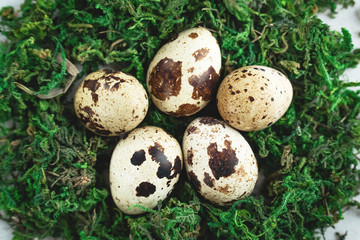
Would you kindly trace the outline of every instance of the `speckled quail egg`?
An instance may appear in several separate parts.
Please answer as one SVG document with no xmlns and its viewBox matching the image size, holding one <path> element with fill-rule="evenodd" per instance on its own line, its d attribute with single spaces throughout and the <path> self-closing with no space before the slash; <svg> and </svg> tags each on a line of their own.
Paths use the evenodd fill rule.
<svg viewBox="0 0 360 240">
<path fill-rule="evenodd" d="M 247 131 L 254 131 L 263 129 L 273 124 L 283 116 L 291 104 L 293 93 L 292 85 L 286 76 L 279 71 L 269 67 L 261 66 L 247 66 L 238 69 L 232 72 L 222 81 L 217 94 L 217 106 L 220 114 L 227 123 L 238 130 Z"/>
<path fill-rule="evenodd" d="M 88 129 L 97 134 L 104 136 L 116 136 L 129 131 L 133 129 L 139 125 L 145 117 L 148 109 L 148 97 L 144 88 L 136 78 L 122 72 L 115 72 L 108 70 L 102 70 L 92 73 L 87 76 L 79 86 L 76 92 L 74 102 L 75 113 L 80 120 Z"/>
<path fill-rule="evenodd" d="M 147 75 L 147 85 L 153 102 L 161 111 L 176 117 L 185 116 L 189 116 L 199 111 L 208 104 L 215 93 L 218 84 L 221 65 L 221 53 L 217 41 L 207 28 L 200 27 L 185 30 L 176 37 L 166 44 L 161 47 L 154 57 L 148 68 Z"/>
<path fill-rule="evenodd" d="M 221 206 L 230 205 L 235 201 L 251 194 L 255 186 L 258 176 L 258 171 L 257 162 L 253 152 L 250 146 L 243 136 L 236 130 L 232 128 L 224 122 L 210 117 L 200 117 L 191 122 L 184 133 L 183 142 L 184 163 L 189 180 L 200 194 L 206 199 Z"/>
<path fill-rule="evenodd" d="M 178 180 L 183 165 L 182 160 L 182 153 L 180 145 L 174 137 L 159 127 L 147 126 L 133 130 L 120 140 L 113 153 L 110 164 L 110 187 L 113 200 L 120 210 L 128 214 L 139 214 L 143 212 L 139 207 L 130 208 L 135 205 L 140 205 L 149 208 L 154 208 L 160 200 L 164 200 L 169 195 L 173 189 L 174 185 Z"/>
</svg>

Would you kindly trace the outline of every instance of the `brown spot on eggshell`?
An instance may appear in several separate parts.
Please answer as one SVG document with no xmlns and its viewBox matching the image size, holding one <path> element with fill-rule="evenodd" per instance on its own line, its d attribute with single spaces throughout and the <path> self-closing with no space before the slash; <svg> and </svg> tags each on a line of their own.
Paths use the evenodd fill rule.
<svg viewBox="0 0 360 240">
<path fill-rule="evenodd" d="M 182 62 L 178 61 L 176 62 L 169 58 L 165 57 L 165 58 L 159 61 L 150 74 L 149 84 L 151 87 L 151 93 L 158 99 L 163 101 L 172 96 L 178 96 L 181 89 L 181 78 L 182 74 L 181 70 L 182 66 Z"/>
<path fill-rule="evenodd" d="M 204 174 L 204 179 L 203 179 L 205 184 L 210 187 L 213 187 L 214 185 L 214 180 L 206 171 Z"/>
<path fill-rule="evenodd" d="M 231 192 L 229 189 L 230 189 L 230 186 L 228 185 L 224 185 L 226 186 L 219 186 L 217 187 L 218 191 L 222 192 L 223 193 L 227 194 Z"/>
<path fill-rule="evenodd" d="M 249 95 L 249 100 L 252 102 L 255 100 L 254 97 L 250 96 Z"/>
<path fill-rule="evenodd" d="M 88 89 L 92 92 L 96 92 L 99 88 L 101 84 L 97 81 L 99 80 L 85 80 L 83 84 L 83 89 L 87 88 Z"/>
<path fill-rule="evenodd" d="M 156 190 L 156 186 L 148 182 L 142 182 L 137 186 L 136 191 L 136 196 L 141 197 L 147 197 L 154 193 Z"/>
<path fill-rule="evenodd" d="M 208 48 L 202 48 L 198 50 L 193 53 L 192 55 L 195 59 L 195 62 L 197 62 L 205 58 L 209 52 L 211 50 Z"/>
<path fill-rule="evenodd" d="M 194 133 L 198 133 L 199 131 L 199 129 L 195 126 L 191 126 L 187 128 L 187 135 L 193 134 Z"/>
<path fill-rule="evenodd" d="M 227 177 L 234 173 L 235 171 L 235 167 L 238 163 L 239 161 L 237 157 L 236 156 L 236 152 L 232 149 L 231 145 L 231 141 L 226 140 L 224 141 L 225 147 L 220 151 L 217 150 L 217 143 L 210 143 L 210 144 L 207 149 L 207 152 L 210 158 L 209 161 L 209 166 L 214 176 L 217 180 L 221 177 Z"/>
<path fill-rule="evenodd" d="M 193 185 L 195 188 L 195 189 L 199 191 L 201 188 L 201 183 L 198 179 L 196 175 L 193 171 L 189 171 L 191 172 L 188 172 L 189 180 Z"/>
<path fill-rule="evenodd" d="M 188 37 L 193 38 L 191 39 L 196 39 L 198 36 L 199 35 L 195 32 L 193 32 L 189 34 Z"/>
<path fill-rule="evenodd" d="M 193 86 L 193 90 L 192 97 L 194 99 L 200 99 L 200 97 L 205 101 L 209 101 L 211 98 L 213 93 L 216 89 L 219 79 L 219 74 L 217 74 L 215 70 L 211 65 L 202 75 L 198 76 L 199 75 L 194 75 L 190 76 L 188 80 L 190 85 Z"/>
<path fill-rule="evenodd" d="M 110 89 L 110 91 L 115 91 L 119 89 L 120 82 L 116 82 Z"/>
<path fill-rule="evenodd" d="M 136 151 L 131 158 L 131 161 L 132 165 L 139 166 L 146 160 L 145 153 L 146 152 L 142 149 L 143 150 Z"/>
<path fill-rule="evenodd" d="M 81 121 L 81 122 L 93 131 L 98 134 L 106 136 L 112 133 L 110 132 L 112 131 L 105 130 L 103 126 L 100 124 L 95 122 L 94 119 L 95 113 L 90 106 L 86 106 L 82 108 L 80 104 L 79 108 L 80 110 L 78 114 Z"/>
<path fill-rule="evenodd" d="M 188 71 L 187 69 L 188 73 L 193 73 L 194 69 L 194 67 L 189 68 Z"/>
<path fill-rule="evenodd" d="M 169 114 L 176 117 L 183 116 L 187 116 L 192 114 L 196 112 L 200 109 L 197 105 L 193 104 L 189 104 L 187 103 L 179 106 L 178 110 L 175 112 L 168 112 L 168 114 Z"/>
<path fill-rule="evenodd" d="M 222 122 L 214 118 L 210 117 L 201 117 L 199 121 L 201 123 L 205 125 L 211 126 L 220 125 L 224 128 L 225 128 L 225 124 Z"/>
<path fill-rule="evenodd" d="M 98 101 L 98 94 L 94 93 L 96 92 L 91 92 L 92 99 L 95 105 L 96 105 L 96 104 Z"/>
<path fill-rule="evenodd" d="M 188 165 L 192 166 L 193 164 L 193 159 L 194 155 L 193 154 L 193 149 L 192 148 L 188 150 L 187 153 L 187 161 Z"/>
<path fill-rule="evenodd" d="M 176 160 L 175 158 L 174 166 L 173 167 L 171 163 L 167 158 L 167 157 L 164 153 L 164 149 L 159 143 L 155 142 L 155 145 L 149 147 L 148 151 L 151 156 L 152 160 L 158 163 L 159 163 L 159 167 L 157 173 L 158 178 L 162 178 L 166 177 L 167 179 L 171 179 L 181 172 L 181 161 L 179 157 L 177 156 Z M 170 173 L 173 171 L 173 174 Z"/>
</svg>

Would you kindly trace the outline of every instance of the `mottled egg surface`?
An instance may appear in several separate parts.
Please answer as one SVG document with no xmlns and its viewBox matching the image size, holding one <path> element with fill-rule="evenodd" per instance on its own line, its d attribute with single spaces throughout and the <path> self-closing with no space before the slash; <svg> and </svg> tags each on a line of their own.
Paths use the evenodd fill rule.
<svg viewBox="0 0 360 240">
<path fill-rule="evenodd" d="M 79 86 L 76 92 L 74 102 L 75 113 L 80 120 L 88 129 L 97 134 L 104 136 L 116 136 L 129 131 L 133 129 L 140 124 L 145 117 L 148 109 L 148 97 L 146 91 L 139 81 L 135 78 L 122 72 L 115 72 L 108 70 L 101 70 L 90 74 L 85 78 Z"/>
<path fill-rule="evenodd" d="M 176 117 L 185 116 L 189 116 L 199 111 L 208 104 L 215 92 L 218 84 L 221 65 L 221 55 L 219 46 L 216 39 L 213 36 L 206 28 L 199 27 L 186 30 L 182 32 L 176 37 L 166 44 L 157 52 L 149 66 L 147 74 L 147 85 L 153 101 L 156 106 L 162 111 L 168 114 Z"/>
<path fill-rule="evenodd" d="M 261 130 L 273 124 L 277 121 L 284 115 L 291 103 L 293 95 L 292 85 L 286 76 L 278 70 L 269 67 L 261 66 L 247 66 L 238 69 L 232 72 L 222 81 L 217 94 L 217 106 L 220 114 L 227 123 L 238 130 L 249 131 Z"/>
<path fill-rule="evenodd" d="M 191 122 L 184 133 L 183 142 L 183 146 L 184 162 L 189 180 L 200 194 L 206 199 L 221 206 L 230 205 L 235 201 L 249 195 L 253 191 L 258 175 L 258 171 L 257 162 L 250 146 L 243 136 L 237 131 L 222 121 L 209 117 L 200 117 Z"/>
<path fill-rule="evenodd" d="M 161 128 L 150 126 L 146 126 L 134 130 L 127 134 L 117 145 L 113 153 L 110 164 L 110 187 L 113 200 L 120 210 L 128 214 L 138 214 L 142 213 L 141 209 L 136 207 L 128 209 L 135 205 L 140 205 L 149 208 L 153 208 L 157 206 L 158 201 L 163 200 L 170 194 L 173 189 L 174 185 L 178 180 L 183 165 L 181 147 L 175 138 Z"/>
</svg>

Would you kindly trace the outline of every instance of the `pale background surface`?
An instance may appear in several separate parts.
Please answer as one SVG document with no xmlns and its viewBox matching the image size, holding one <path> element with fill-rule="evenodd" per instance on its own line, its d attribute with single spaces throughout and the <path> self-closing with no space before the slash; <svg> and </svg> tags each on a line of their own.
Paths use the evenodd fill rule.
<svg viewBox="0 0 360 240">
<path fill-rule="evenodd" d="M 331 19 L 325 14 L 320 14 L 319 17 L 324 21 L 330 25 L 332 29 L 340 31 L 342 26 L 350 31 L 353 36 L 353 42 L 356 48 L 360 48 L 360 0 L 355 0 L 356 3 L 355 6 L 347 9 L 338 9 L 338 14 L 335 19 Z M 346 239 L 353 240 L 360 239 L 360 209 L 352 208 L 344 213 L 344 220 L 340 221 L 339 223 L 335 224 L 335 228 L 329 228 L 326 232 L 325 236 L 327 240 L 336 240 L 335 232 L 339 232 L 341 234 L 347 233 Z M 10 227 L 4 222 L 0 220 L 0 240 L 10 240 L 12 237 L 12 231 Z M 355 69 L 351 69 L 346 72 L 344 79 L 350 79 L 354 81 L 360 82 L 360 65 Z M 7 6 L 11 5 L 18 9 L 23 0 L 0 0 L 0 7 Z M 360 194 L 353 199 L 360 201 Z M 0 41 L 4 39 L 0 37 Z M 52 238 L 47 238 L 49 240 Z"/>
</svg>

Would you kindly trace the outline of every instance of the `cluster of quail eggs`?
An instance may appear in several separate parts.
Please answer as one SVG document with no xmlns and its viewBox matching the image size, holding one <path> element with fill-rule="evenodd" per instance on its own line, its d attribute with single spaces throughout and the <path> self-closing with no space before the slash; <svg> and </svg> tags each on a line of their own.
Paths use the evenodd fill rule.
<svg viewBox="0 0 360 240">
<path fill-rule="evenodd" d="M 284 74 L 277 70 L 263 66 L 248 66 L 237 69 L 226 76 L 219 86 L 221 62 L 221 52 L 217 41 L 207 28 L 198 27 L 183 31 L 159 49 L 148 68 L 146 82 L 152 101 L 159 110 L 174 117 L 183 117 L 193 115 L 205 107 L 217 92 L 216 100 L 218 110 L 224 121 L 209 117 L 199 117 L 192 121 L 185 131 L 181 147 L 175 138 L 165 130 L 154 126 L 137 127 L 144 119 L 148 110 L 148 96 L 142 84 L 135 78 L 122 72 L 103 70 L 92 73 L 85 78 L 77 89 L 74 101 L 75 113 L 84 126 L 94 133 L 104 136 L 124 136 L 118 143 L 112 155 L 109 172 L 110 188 L 114 202 L 126 214 L 142 214 L 141 206 L 154 209 L 158 202 L 165 199 L 172 191 L 184 165 L 189 180 L 200 195 L 212 203 L 222 206 L 230 205 L 235 201 L 251 194 L 255 186 L 258 175 L 257 161 L 249 144 L 239 131 L 254 131 L 263 129 L 273 124 L 285 114 L 292 100 L 292 85 Z"/>
</svg>

